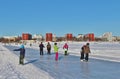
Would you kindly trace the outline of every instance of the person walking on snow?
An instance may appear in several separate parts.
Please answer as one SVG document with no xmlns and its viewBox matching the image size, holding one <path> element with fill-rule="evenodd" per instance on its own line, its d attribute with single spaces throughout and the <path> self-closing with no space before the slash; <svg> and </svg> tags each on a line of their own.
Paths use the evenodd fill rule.
<svg viewBox="0 0 120 79">
<path fill-rule="evenodd" d="M 19 64 L 25 65 L 24 64 L 25 53 L 25 49 L 24 45 L 21 45 L 19 49 L 14 49 L 14 51 L 20 51 Z"/>
<path fill-rule="evenodd" d="M 64 51 L 64 55 L 67 55 L 68 53 L 67 54 L 68 50 L 68 44 L 66 42 L 65 45 L 63 47 Z"/>
<path fill-rule="evenodd" d="M 46 53 L 50 55 L 51 53 L 51 46 L 49 42 L 48 41 L 47 48 L 48 53 Z"/>
<path fill-rule="evenodd" d="M 58 49 L 59 49 L 56 42 L 55 44 L 54 42 L 54 46 L 55 58 L 56 62 L 58 59 Z"/>
<path fill-rule="evenodd" d="M 41 43 L 39 46 L 40 50 L 40 55 L 43 55 L 43 50 L 44 46 L 42 42 Z"/>
</svg>

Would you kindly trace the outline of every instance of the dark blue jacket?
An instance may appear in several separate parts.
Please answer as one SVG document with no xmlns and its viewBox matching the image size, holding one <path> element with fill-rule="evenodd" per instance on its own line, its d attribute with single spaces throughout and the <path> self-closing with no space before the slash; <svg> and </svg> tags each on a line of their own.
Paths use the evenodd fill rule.
<svg viewBox="0 0 120 79">
<path fill-rule="evenodd" d="M 45 45 L 41 44 L 39 46 L 41 51 L 42 49 L 43 51 L 44 46 Z"/>
<path fill-rule="evenodd" d="M 20 56 L 23 56 L 24 59 L 25 55 L 25 49 L 23 48 L 19 48 L 21 49 L 14 49 L 14 51 L 20 51 Z"/>
</svg>

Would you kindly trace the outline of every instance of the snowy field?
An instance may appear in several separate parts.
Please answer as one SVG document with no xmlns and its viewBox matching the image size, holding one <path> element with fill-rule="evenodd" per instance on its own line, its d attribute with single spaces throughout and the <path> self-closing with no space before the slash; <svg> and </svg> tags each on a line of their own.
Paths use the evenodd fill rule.
<svg viewBox="0 0 120 79">
<path fill-rule="evenodd" d="M 31 48 L 28 43 L 26 46 L 25 44 L 26 52 L 25 61 L 25 65 L 19 65 L 18 60 L 19 62 L 19 52 L 13 51 L 13 49 L 19 48 L 20 45 L 10 44 L 6 44 L 6 45 L 1 43 L 0 46 L 0 79 L 120 79 L 119 77 L 120 73 L 120 67 L 119 69 L 120 63 L 120 43 L 118 42 L 112 43 L 114 42 L 91 42 L 90 44 L 90 48 L 91 50 L 89 62 L 81 62 L 80 59 L 80 49 L 82 45 L 87 44 L 84 42 L 68 42 L 69 48 L 69 54 L 68 56 L 64 56 L 63 54 L 63 50 L 62 48 L 65 42 L 60 42 L 59 44 L 58 42 L 59 50 L 59 60 L 57 61 L 53 60 L 55 55 L 52 48 L 52 53 L 51 55 L 47 55 L 46 52 L 46 48 L 44 48 L 44 55 L 42 56 L 39 55 L 39 44 L 32 44 Z M 42 43 L 46 46 L 47 45 L 46 41 L 45 43 Z M 51 43 L 52 47 L 54 43 Z"/>
</svg>

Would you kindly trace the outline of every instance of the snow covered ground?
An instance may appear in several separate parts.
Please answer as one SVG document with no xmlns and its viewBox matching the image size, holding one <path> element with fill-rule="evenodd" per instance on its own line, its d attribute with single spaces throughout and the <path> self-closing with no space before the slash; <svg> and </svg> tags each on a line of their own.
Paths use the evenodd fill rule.
<svg viewBox="0 0 120 79">
<path fill-rule="evenodd" d="M 50 77 L 48 73 L 43 71 L 43 70 L 37 68 L 31 64 L 27 65 L 27 64 L 23 66 L 18 64 L 19 58 L 19 57 L 12 53 L 10 52 L 13 52 L 7 49 L 1 45 L 0 46 L 0 79 L 52 79 L 54 78 Z"/>
<path fill-rule="evenodd" d="M 11 51 L 14 49 L 19 47 L 19 45 L 12 44 L 8 45 L 0 44 L 0 79 L 119 79 L 120 67 L 119 69 L 120 63 L 120 43 L 118 42 L 113 43 L 113 42 L 91 42 L 90 45 L 91 51 L 90 58 L 89 62 L 80 62 L 80 49 L 82 45 L 86 44 L 86 42 L 68 42 L 69 48 L 69 56 L 64 56 L 62 46 L 63 46 L 65 42 L 60 42 L 59 44 L 58 42 L 59 50 L 59 61 L 55 61 L 54 58 L 53 47 L 52 49 L 52 55 L 47 55 L 46 52 L 46 48 L 44 48 L 44 56 L 40 56 L 39 53 L 39 51 L 38 44 L 32 44 L 31 48 L 28 43 L 25 47 L 26 47 L 25 65 L 20 65 L 18 64 L 19 58 L 19 52 Z M 47 43 L 44 43 L 45 47 Z M 52 47 L 54 43 L 51 43 L 52 45 Z"/>
</svg>

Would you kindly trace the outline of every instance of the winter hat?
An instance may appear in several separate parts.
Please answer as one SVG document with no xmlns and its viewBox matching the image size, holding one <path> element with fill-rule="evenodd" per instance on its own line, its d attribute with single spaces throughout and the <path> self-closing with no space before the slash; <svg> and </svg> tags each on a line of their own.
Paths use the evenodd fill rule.
<svg viewBox="0 0 120 79">
<path fill-rule="evenodd" d="M 24 45 L 21 45 L 20 48 L 24 48 Z"/>
<path fill-rule="evenodd" d="M 88 45 L 89 45 L 89 43 L 85 44 Z"/>
</svg>

